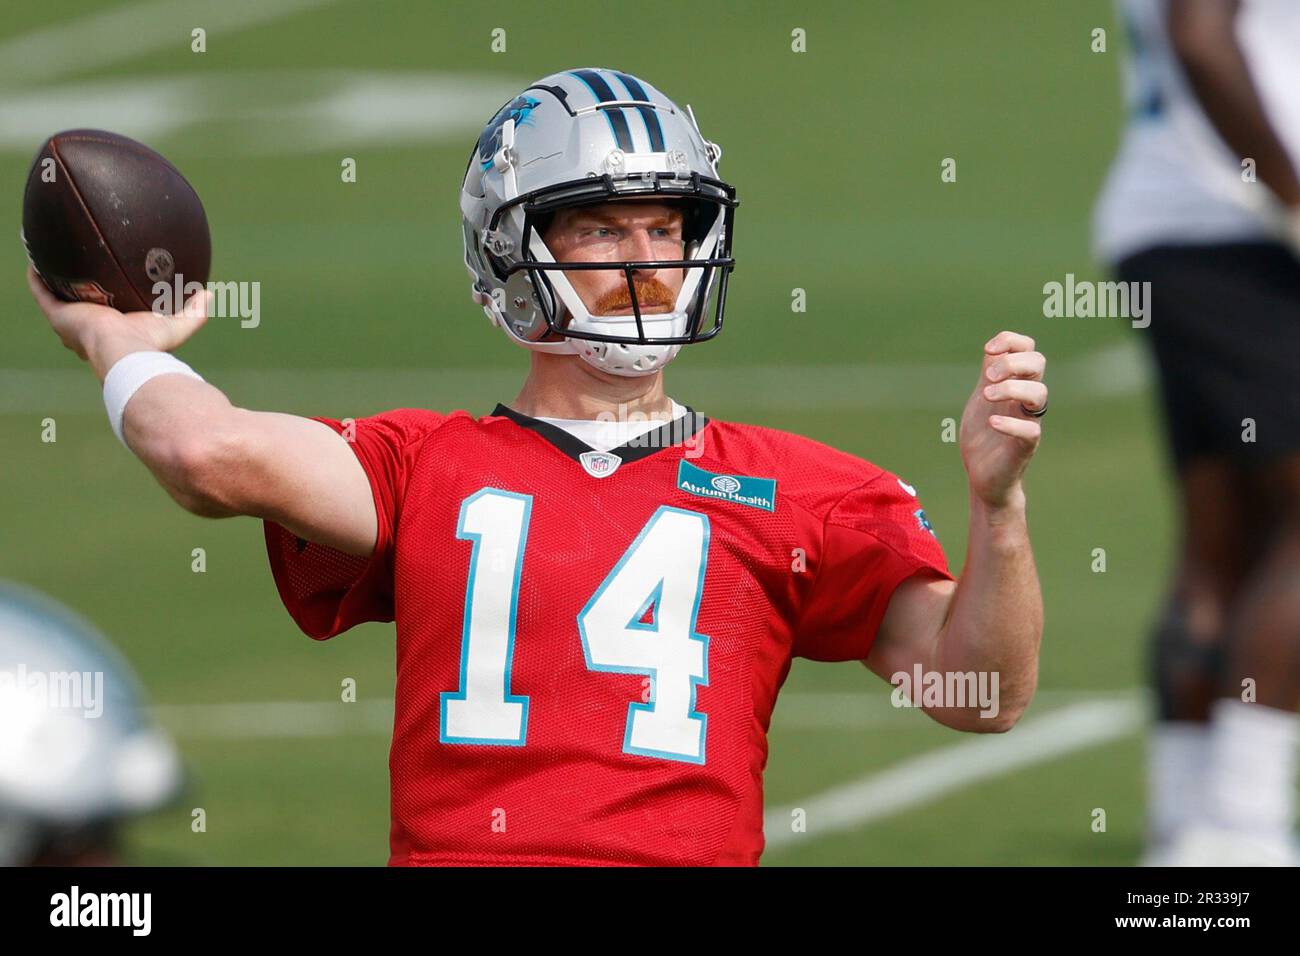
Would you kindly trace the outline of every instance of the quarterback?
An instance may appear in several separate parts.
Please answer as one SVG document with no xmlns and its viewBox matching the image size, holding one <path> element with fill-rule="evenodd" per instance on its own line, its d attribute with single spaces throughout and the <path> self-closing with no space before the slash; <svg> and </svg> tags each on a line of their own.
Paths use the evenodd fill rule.
<svg viewBox="0 0 1300 956">
<path fill-rule="evenodd" d="M 325 640 L 364 621 L 396 621 L 396 709 L 391 754 L 391 864 L 756 865 L 762 850 L 762 779 L 774 702 L 794 658 L 860 662 L 886 679 L 900 671 L 996 673 L 1001 696 L 995 717 L 973 703 L 926 707 L 935 720 L 962 731 L 1005 731 L 1019 719 L 1035 690 L 1043 608 L 1028 536 L 1022 475 L 1037 446 L 1047 398 L 1043 357 L 1026 336 L 1004 331 L 984 342 L 976 387 L 963 412 L 959 446 L 969 481 L 969 544 L 962 576 L 956 581 L 911 485 L 871 463 L 795 435 L 713 419 L 670 398 L 663 371 L 683 346 L 714 337 L 723 325 L 737 194 L 718 174 L 719 147 L 703 137 L 693 115 L 645 81 L 611 69 L 578 69 L 547 76 L 524 90 L 490 120 L 471 152 L 459 202 L 473 298 L 509 339 L 531 351 L 531 369 L 517 396 L 484 415 L 405 408 L 361 419 L 306 418 L 239 408 L 170 353 L 203 325 L 208 307 L 198 295 L 176 318 L 55 301 L 30 273 L 31 289 L 61 340 L 101 376 L 112 427 L 180 505 L 201 516 L 262 518 L 271 568 L 286 609 L 309 636 Z"/>
</svg>

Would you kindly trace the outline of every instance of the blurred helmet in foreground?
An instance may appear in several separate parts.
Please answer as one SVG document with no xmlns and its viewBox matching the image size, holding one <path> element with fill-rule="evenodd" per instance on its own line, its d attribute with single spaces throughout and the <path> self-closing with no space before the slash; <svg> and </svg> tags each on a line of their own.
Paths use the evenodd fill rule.
<svg viewBox="0 0 1300 956">
<path fill-rule="evenodd" d="M 74 845 L 79 836 L 101 832 L 116 820 L 160 808 L 178 793 L 183 779 L 178 753 L 168 737 L 148 719 L 140 686 L 128 665 L 90 624 L 49 599 L 24 587 L 0 580 L 0 865 L 18 865 L 36 860 L 61 841 Z"/>
</svg>

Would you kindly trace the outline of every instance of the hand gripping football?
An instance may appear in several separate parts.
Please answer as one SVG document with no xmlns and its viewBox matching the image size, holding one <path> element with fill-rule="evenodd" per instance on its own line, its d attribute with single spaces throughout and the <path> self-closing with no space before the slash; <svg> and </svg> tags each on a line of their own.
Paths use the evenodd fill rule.
<svg viewBox="0 0 1300 956">
<path fill-rule="evenodd" d="M 54 295 L 67 301 L 88 301 L 109 305 L 122 311 L 176 311 L 182 306 L 184 295 L 161 296 L 153 287 L 160 282 L 173 286 L 208 282 L 211 251 L 208 223 L 199 197 L 185 178 L 167 159 L 140 143 L 112 132 L 80 129 L 53 134 L 41 147 L 29 173 L 23 203 L 23 238 L 31 263 Z"/>
</svg>

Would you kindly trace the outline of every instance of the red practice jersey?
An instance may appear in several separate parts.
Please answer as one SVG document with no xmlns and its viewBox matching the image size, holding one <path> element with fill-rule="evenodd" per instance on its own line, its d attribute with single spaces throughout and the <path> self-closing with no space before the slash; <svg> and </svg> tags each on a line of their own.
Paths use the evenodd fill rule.
<svg viewBox="0 0 1300 956">
<path fill-rule="evenodd" d="M 755 865 L 763 848 L 762 782 L 773 703 L 795 656 L 828 662 L 866 659 L 894 588 L 915 573 L 950 578 L 944 555 L 910 485 L 865 461 L 787 432 L 705 419 L 693 412 L 610 452 L 596 452 L 561 429 L 500 406 L 488 417 L 403 409 L 348 423 L 321 419 L 348 437 L 371 482 L 379 526 L 376 552 L 367 560 L 301 540 L 275 523 L 266 523 L 267 550 L 280 594 L 293 619 L 311 637 L 324 640 L 365 621 L 396 621 L 396 711 L 391 753 L 391 864 L 552 864 Z"/>
</svg>

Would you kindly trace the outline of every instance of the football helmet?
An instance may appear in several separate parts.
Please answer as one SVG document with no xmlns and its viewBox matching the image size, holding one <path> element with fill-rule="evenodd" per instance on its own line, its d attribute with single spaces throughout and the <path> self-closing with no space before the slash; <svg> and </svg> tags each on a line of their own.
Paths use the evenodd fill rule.
<svg viewBox="0 0 1300 956">
<path fill-rule="evenodd" d="M 67 839 L 81 830 L 162 807 L 178 794 L 184 781 L 181 760 L 170 738 L 149 718 L 139 686 L 129 666 L 91 625 L 54 602 L 26 588 L 0 580 L 0 744 L 0 866 L 28 862 L 46 840 Z"/>
<path fill-rule="evenodd" d="M 722 329 L 728 277 L 735 264 L 730 251 L 736 190 L 717 176 L 721 148 L 703 137 L 689 105 L 684 110 L 649 83 L 617 70 L 586 68 L 552 74 L 530 85 L 499 110 L 482 132 L 470 156 L 461 193 L 465 262 L 472 279 L 472 295 L 491 321 L 521 346 L 543 351 L 578 354 L 595 367 L 624 377 L 651 374 L 666 365 L 684 344 L 710 339 Z M 679 203 L 684 210 L 683 259 L 662 261 L 558 262 L 539 233 L 552 213 L 565 208 L 634 199 Z M 568 279 L 569 270 L 608 269 L 620 271 L 627 282 L 633 314 L 593 315 Z M 683 284 L 671 311 L 642 313 L 633 272 L 650 267 L 684 270 Z M 711 324 L 704 323 L 710 302 L 714 305 Z"/>
</svg>

